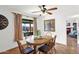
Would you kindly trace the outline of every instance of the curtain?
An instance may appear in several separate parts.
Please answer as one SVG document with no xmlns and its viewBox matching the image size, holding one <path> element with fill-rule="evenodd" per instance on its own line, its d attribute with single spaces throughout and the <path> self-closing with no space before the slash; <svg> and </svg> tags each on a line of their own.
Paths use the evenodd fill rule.
<svg viewBox="0 0 79 59">
<path fill-rule="evenodd" d="M 15 17 L 14 22 L 14 26 L 15 32 L 14 30 L 15 34 L 14 32 L 15 36 L 14 34 L 15 38 L 14 36 L 15 40 L 15 41 L 24 39 L 22 37 L 22 15 L 20 14 L 14 13 Z"/>
<path fill-rule="evenodd" d="M 37 21 L 35 17 L 33 18 L 34 20 L 33 19 L 34 28 L 33 30 L 35 31 L 33 31 L 35 36 L 36 34 L 37 36 Z"/>
</svg>

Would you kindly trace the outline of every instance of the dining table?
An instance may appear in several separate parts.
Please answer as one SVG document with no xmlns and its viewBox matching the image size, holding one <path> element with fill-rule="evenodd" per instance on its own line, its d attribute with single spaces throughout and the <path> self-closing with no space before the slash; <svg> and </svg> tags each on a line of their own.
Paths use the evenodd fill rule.
<svg viewBox="0 0 79 59">
<path fill-rule="evenodd" d="M 26 42 L 30 45 L 33 45 L 34 50 L 34 54 L 38 53 L 37 52 L 37 46 L 45 44 L 46 44 L 51 40 L 49 38 L 45 38 L 39 37 L 41 38 L 35 38 L 33 42 L 28 42 L 28 41 Z"/>
</svg>

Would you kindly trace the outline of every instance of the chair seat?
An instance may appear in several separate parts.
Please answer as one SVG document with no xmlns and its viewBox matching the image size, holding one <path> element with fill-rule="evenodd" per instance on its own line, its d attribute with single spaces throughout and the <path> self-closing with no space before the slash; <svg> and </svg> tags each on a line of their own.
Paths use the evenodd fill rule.
<svg viewBox="0 0 79 59">
<path fill-rule="evenodd" d="M 24 53 L 27 53 L 28 54 L 33 52 L 34 50 L 30 47 L 28 47 L 24 49 Z"/>
<path fill-rule="evenodd" d="M 47 53 L 48 49 L 48 46 L 46 45 L 44 45 L 38 48 L 38 50 L 42 52 Z"/>
</svg>

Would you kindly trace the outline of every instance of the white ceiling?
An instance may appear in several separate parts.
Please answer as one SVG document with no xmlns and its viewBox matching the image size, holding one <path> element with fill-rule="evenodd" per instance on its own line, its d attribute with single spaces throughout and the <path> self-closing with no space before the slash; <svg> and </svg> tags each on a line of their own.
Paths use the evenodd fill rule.
<svg viewBox="0 0 79 59">
<path fill-rule="evenodd" d="M 27 14 L 27 13 L 30 14 L 34 14 L 30 12 L 41 10 L 40 9 L 39 7 L 38 9 L 38 5 L 6 5 L 2 6 L 1 4 L 0 9 L 3 8 L 5 9 L 6 8 L 11 11 L 15 11 L 20 12 Z M 79 6 L 77 5 L 59 5 L 57 6 L 58 10 L 57 9 L 56 13 L 57 11 L 62 13 L 66 16 L 70 17 L 74 15 L 78 15 L 79 13 Z M 48 5 L 50 6 L 47 6 L 47 8 L 56 7 L 52 5 Z M 53 12 L 55 11 L 50 11 Z"/>
<path fill-rule="evenodd" d="M 40 11 L 40 7 L 39 9 L 38 5 L 3 5 L 5 6 L 0 6 L 0 9 L 2 7 L 3 8 L 7 7 L 7 9 L 11 11 L 15 11 L 27 13 L 31 13 L 35 11 Z M 45 7 L 48 9 L 52 7 L 56 7 L 52 5 L 49 5 Z M 35 14 L 36 14 L 36 13 L 35 12 Z"/>
</svg>

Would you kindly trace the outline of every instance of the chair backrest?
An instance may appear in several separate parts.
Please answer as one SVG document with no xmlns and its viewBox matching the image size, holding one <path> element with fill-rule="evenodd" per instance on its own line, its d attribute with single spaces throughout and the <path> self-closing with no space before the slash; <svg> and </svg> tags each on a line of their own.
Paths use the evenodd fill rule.
<svg viewBox="0 0 79 59">
<path fill-rule="evenodd" d="M 48 49 L 50 50 L 53 46 L 53 41 L 50 40 L 48 46 L 50 47 Z"/>
<path fill-rule="evenodd" d="M 48 44 L 49 48 L 48 46 L 48 50 L 53 49 L 51 48 L 55 46 L 56 36 L 53 38 L 51 38 L 53 39 L 49 41 Z"/>
<path fill-rule="evenodd" d="M 56 34 L 52 40 L 53 41 L 53 45 L 55 45 L 56 37 L 57 37 Z"/>
<path fill-rule="evenodd" d="M 18 39 L 17 43 L 21 54 L 22 53 L 23 54 L 24 53 L 23 49 L 24 49 L 20 41 Z"/>
</svg>

